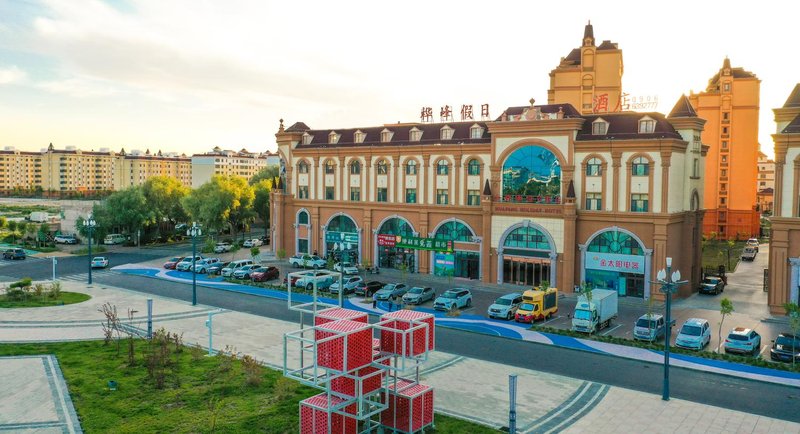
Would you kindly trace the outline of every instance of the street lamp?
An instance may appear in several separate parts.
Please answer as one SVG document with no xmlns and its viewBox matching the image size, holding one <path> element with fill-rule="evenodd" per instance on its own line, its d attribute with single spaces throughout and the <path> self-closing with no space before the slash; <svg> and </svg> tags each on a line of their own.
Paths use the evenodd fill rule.
<svg viewBox="0 0 800 434">
<path fill-rule="evenodd" d="M 195 267 L 196 257 L 196 241 L 198 236 L 202 235 L 201 227 L 199 227 L 194 221 L 191 227 L 187 231 L 187 235 L 192 237 L 192 263 L 191 267 L 192 275 L 192 304 L 193 306 L 197 304 L 196 285 L 196 271 Z"/>
<path fill-rule="evenodd" d="M 84 221 L 84 225 L 87 231 L 88 235 L 88 258 L 89 262 L 88 283 L 90 286 L 92 283 L 92 238 L 94 230 L 96 226 L 96 222 L 93 217 L 91 213 L 90 213 L 87 220 Z"/>
<path fill-rule="evenodd" d="M 672 257 L 666 257 L 666 269 L 661 269 L 657 274 L 657 283 L 661 285 L 661 291 L 665 294 L 666 300 L 666 328 L 664 358 L 664 374 L 662 400 L 669 401 L 669 360 L 672 322 L 671 317 L 671 300 L 672 296 L 677 290 L 678 286 L 688 283 L 686 280 L 680 281 L 680 271 L 672 272 Z"/>
</svg>

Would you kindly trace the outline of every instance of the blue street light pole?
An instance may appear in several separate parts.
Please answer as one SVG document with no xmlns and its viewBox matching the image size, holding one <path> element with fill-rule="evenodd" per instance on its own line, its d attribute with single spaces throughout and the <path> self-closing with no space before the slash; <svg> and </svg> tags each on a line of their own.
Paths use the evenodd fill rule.
<svg viewBox="0 0 800 434">
<path fill-rule="evenodd" d="M 88 284 L 91 285 L 92 283 L 92 238 L 94 230 L 96 226 L 96 222 L 91 214 L 89 214 L 88 219 L 84 223 L 88 233 L 88 257 L 89 265 L 88 280 Z"/>
<path fill-rule="evenodd" d="M 663 383 L 662 400 L 669 401 L 669 360 L 672 322 L 671 317 L 671 300 L 672 296 L 677 290 L 678 286 L 689 282 L 685 280 L 681 282 L 680 277 L 680 271 L 671 272 L 672 261 L 672 257 L 666 257 L 666 270 L 662 269 L 657 273 L 657 283 L 661 285 L 661 291 L 665 294 L 666 300 L 666 328 L 664 358 L 664 376 Z"/>
<path fill-rule="evenodd" d="M 196 271 L 195 267 L 196 257 L 196 243 L 197 237 L 202 234 L 201 228 L 197 226 L 196 222 L 193 222 L 192 225 L 187 232 L 187 236 L 188 235 L 192 237 L 192 263 L 191 267 L 192 275 L 192 304 L 193 306 L 197 304 L 196 285 Z"/>
</svg>

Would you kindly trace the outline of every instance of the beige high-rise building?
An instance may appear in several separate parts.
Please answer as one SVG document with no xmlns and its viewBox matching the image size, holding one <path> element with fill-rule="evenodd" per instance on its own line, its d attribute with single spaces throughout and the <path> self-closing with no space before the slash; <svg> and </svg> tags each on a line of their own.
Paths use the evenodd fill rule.
<svg viewBox="0 0 800 434">
<path fill-rule="evenodd" d="M 152 176 L 168 176 L 176 179 L 186 186 L 191 188 L 192 180 L 191 159 L 184 154 L 178 155 L 174 153 L 164 154 L 159 150 L 156 154 L 151 154 L 149 148 L 146 152 L 134 151 L 127 154 L 123 148 L 119 154 L 121 163 L 115 175 L 115 184 L 118 190 L 143 184 Z"/>
<path fill-rule="evenodd" d="M 274 154 L 265 154 L 248 152 L 245 148 L 239 151 L 223 150 L 216 146 L 211 152 L 193 155 L 191 159 L 192 183 L 192 188 L 196 188 L 207 182 L 215 175 L 238 176 L 249 178 L 267 166 L 270 161 L 274 158 Z"/>
<path fill-rule="evenodd" d="M 561 58 L 559 65 L 550 72 L 550 87 L 548 91 L 548 104 L 570 104 L 584 114 L 616 112 L 622 111 L 622 83 L 623 67 L 622 50 L 618 48 L 618 44 L 605 39 L 600 45 L 596 45 L 592 26 L 590 22 L 585 28 L 581 47 L 573 49 L 566 57 Z"/>
<path fill-rule="evenodd" d="M 38 190 L 42 189 L 42 154 L 37 152 L 19 151 L 12 147 L 7 147 L 0 152 L 0 190 L 10 191 L 19 190 Z"/>
</svg>

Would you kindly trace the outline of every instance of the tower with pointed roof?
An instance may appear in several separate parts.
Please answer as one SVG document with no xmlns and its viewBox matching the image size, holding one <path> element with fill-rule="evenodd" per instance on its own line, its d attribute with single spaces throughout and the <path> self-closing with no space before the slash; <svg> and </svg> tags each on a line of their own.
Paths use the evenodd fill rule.
<svg viewBox="0 0 800 434">
<path fill-rule="evenodd" d="M 615 111 L 619 103 L 623 88 L 621 83 L 623 72 L 622 50 L 618 48 L 618 44 L 605 39 L 600 45 L 596 44 L 592 25 L 590 21 L 585 27 L 581 46 L 572 50 L 566 57 L 562 57 L 558 66 L 550 72 L 550 87 L 548 91 L 548 104 L 570 103 L 583 114 L 600 113 Z"/>
<path fill-rule="evenodd" d="M 730 60 L 726 57 L 720 70 L 709 80 L 705 90 L 699 93 L 690 93 L 688 100 L 699 117 L 706 120 L 705 128 L 702 134 L 702 142 L 710 147 L 706 163 L 706 180 L 704 190 L 704 207 L 706 211 L 704 222 L 704 232 L 707 236 L 713 233 L 723 239 L 746 238 L 759 234 L 760 216 L 757 204 L 757 165 L 759 148 L 758 135 L 758 124 L 760 89 L 760 81 L 754 74 L 739 67 L 732 67 Z"/>
<path fill-rule="evenodd" d="M 768 303 L 772 314 L 785 314 L 784 303 L 792 302 L 800 304 L 800 242 L 796 242 L 800 237 L 800 174 L 798 170 L 800 166 L 800 83 L 798 83 L 783 106 L 773 110 L 776 124 L 776 133 L 772 135 L 775 149 L 775 175 L 774 208 L 771 224 L 769 259 L 770 277 L 768 287 Z"/>
</svg>

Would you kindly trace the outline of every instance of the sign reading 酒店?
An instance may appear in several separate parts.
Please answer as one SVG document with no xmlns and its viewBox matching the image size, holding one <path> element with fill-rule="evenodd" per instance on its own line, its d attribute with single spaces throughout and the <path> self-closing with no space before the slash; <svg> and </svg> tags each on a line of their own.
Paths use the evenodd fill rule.
<svg viewBox="0 0 800 434">
<path fill-rule="evenodd" d="M 629 255 L 606 253 L 590 252 L 586 252 L 585 268 L 588 269 L 612 271 L 639 274 L 644 274 L 644 256 Z"/>
</svg>

